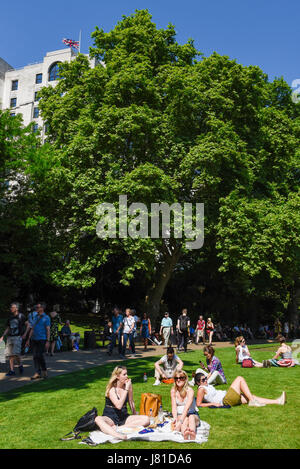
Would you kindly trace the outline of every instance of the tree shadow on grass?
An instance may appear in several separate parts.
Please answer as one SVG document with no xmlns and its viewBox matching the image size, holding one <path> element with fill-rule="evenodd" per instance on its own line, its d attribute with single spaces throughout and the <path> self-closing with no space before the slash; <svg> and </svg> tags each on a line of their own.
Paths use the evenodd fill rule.
<svg viewBox="0 0 300 469">
<path fill-rule="evenodd" d="M 150 357 L 143 357 L 121 361 L 107 363 L 97 366 L 89 368 L 81 369 L 75 371 L 62 374 L 43 380 L 25 385 L 0 394 L 0 403 L 19 398 L 21 396 L 34 393 L 54 393 L 61 390 L 80 390 L 89 389 L 92 384 L 102 380 L 106 385 L 113 370 L 118 365 L 127 367 L 129 377 L 132 379 L 132 384 L 142 384 L 145 371 L 148 377 L 148 382 L 144 384 L 148 392 L 150 392 L 149 388 L 154 380 L 154 364 L 159 358 L 157 355 Z M 187 360 L 183 357 L 184 363 L 184 367 L 190 374 L 197 366 L 197 361 Z M 57 367 L 60 365 L 57 362 Z"/>
</svg>

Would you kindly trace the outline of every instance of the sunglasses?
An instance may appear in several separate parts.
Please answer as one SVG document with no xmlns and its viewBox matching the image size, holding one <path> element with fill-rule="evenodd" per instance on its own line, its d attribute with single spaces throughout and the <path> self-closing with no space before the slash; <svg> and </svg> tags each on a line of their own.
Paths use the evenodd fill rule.
<svg viewBox="0 0 300 469">
<path fill-rule="evenodd" d="M 207 378 L 203 378 L 199 381 L 202 382 L 208 381 L 207 380 Z"/>
<path fill-rule="evenodd" d="M 175 377 L 174 380 L 177 381 L 184 381 L 187 379 L 183 376 L 179 377 Z"/>
</svg>

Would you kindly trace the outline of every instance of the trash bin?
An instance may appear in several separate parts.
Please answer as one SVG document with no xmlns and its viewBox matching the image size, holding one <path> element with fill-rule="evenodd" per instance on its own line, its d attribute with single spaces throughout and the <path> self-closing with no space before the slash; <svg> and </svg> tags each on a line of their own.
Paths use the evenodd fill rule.
<svg viewBox="0 0 300 469">
<path fill-rule="evenodd" d="M 96 335 L 94 331 L 85 331 L 84 334 L 84 349 L 92 349 L 96 348 Z"/>
</svg>

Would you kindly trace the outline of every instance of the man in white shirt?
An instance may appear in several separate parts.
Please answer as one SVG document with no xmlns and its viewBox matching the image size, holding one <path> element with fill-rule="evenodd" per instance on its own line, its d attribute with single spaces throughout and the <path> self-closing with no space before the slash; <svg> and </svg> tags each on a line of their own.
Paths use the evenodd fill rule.
<svg viewBox="0 0 300 469">
<path fill-rule="evenodd" d="M 134 318 L 131 314 L 131 310 L 130 308 L 126 308 L 125 312 L 125 316 L 123 320 L 123 341 L 122 358 L 125 358 L 125 356 L 128 338 L 129 340 L 130 345 L 132 352 L 133 357 L 135 354 L 134 334 L 135 322 Z"/>
<path fill-rule="evenodd" d="M 167 354 L 165 355 L 159 360 L 155 364 L 155 376 L 156 380 L 154 385 L 160 385 L 161 379 L 168 379 L 173 378 L 176 372 L 183 369 L 183 363 L 181 359 L 174 353 L 174 349 L 170 346 L 167 350 Z"/>
<path fill-rule="evenodd" d="M 164 317 L 161 322 L 160 333 L 161 336 L 163 332 L 164 342 L 164 346 L 167 347 L 168 347 L 169 339 L 170 339 L 170 335 L 173 334 L 173 324 L 172 320 L 169 316 L 169 312 L 165 312 Z"/>
</svg>

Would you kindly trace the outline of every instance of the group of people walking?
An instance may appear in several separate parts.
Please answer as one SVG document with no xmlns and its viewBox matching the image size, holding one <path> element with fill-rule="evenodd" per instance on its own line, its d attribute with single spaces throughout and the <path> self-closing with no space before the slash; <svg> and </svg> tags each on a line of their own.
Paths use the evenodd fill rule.
<svg viewBox="0 0 300 469">
<path fill-rule="evenodd" d="M 15 368 L 17 364 L 20 376 L 24 371 L 24 367 L 22 361 L 22 348 L 25 347 L 24 352 L 31 349 L 33 357 L 35 372 L 31 379 L 34 380 L 48 377 L 45 354 L 53 356 L 56 344 L 59 337 L 70 342 L 72 349 L 76 350 L 75 345 L 77 338 L 71 331 L 70 326 L 70 321 L 67 320 L 59 332 L 59 327 L 62 323 L 60 316 L 56 311 L 51 312 L 48 316 L 45 312 L 46 303 L 40 302 L 35 307 L 33 311 L 29 313 L 27 319 L 24 314 L 20 312 L 18 303 L 12 303 L 10 309 L 10 315 L 7 321 L 5 330 L 0 338 L 0 344 L 6 337 L 6 345 L 5 354 L 9 360 L 9 369 L 5 376 L 11 377 L 16 375 Z"/>
<path fill-rule="evenodd" d="M 159 343 L 153 336 L 153 332 L 150 319 L 148 315 L 144 313 L 141 320 L 135 316 L 135 310 L 126 308 L 124 317 L 119 307 L 115 307 L 112 314 L 112 318 L 109 324 L 111 330 L 110 335 L 110 344 L 108 348 L 108 354 L 112 355 L 114 347 L 118 341 L 118 351 L 121 358 L 124 358 L 126 354 L 127 343 L 129 342 L 129 347 L 133 355 L 135 354 L 135 339 L 138 328 L 137 323 L 137 318 L 140 324 L 139 331 L 144 344 L 144 350 L 147 350 L 149 341 Z M 191 336 L 191 320 L 187 313 L 187 309 L 183 308 L 181 313 L 177 320 L 175 327 L 169 313 L 165 312 L 161 321 L 158 335 L 162 338 L 165 347 L 171 344 L 175 330 L 177 337 L 176 339 L 178 351 L 187 351 L 188 342 Z M 205 330 L 208 336 L 209 344 L 211 344 L 214 330 L 214 326 L 210 318 L 205 322 L 200 315 L 197 327 L 197 344 L 201 336 L 204 343 L 205 339 Z"/>
<path fill-rule="evenodd" d="M 191 322 L 190 318 L 187 313 L 187 309 L 183 307 L 181 314 L 178 318 L 176 323 L 177 345 L 179 351 L 182 350 L 187 351 L 187 345 L 190 338 L 192 334 Z M 203 344 L 205 344 L 206 336 L 207 335 L 209 345 L 212 344 L 212 340 L 214 331 L 214 325 L 210 317 L 205 321 L 202 315 L 200 315 L 196 327 L 196 343 L 198 344 L 201 337 Z M 171 336 L 174 334 L 174 329 L 173 322 L 168 312 L 166 312 L 161 322 L 160 333 L 163 337 L 164 342 L 164 346 L 167 347 L 170 343 Z"/>
</svg>

